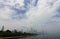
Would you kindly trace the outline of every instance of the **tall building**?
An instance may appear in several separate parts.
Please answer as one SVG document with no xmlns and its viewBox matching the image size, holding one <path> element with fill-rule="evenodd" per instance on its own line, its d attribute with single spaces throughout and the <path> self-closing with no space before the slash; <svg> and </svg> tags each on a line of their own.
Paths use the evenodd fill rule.
<svg viewBox="0 0 60 39">
<path fill-rule="evenodd" d="M 1 31 L 4 31 L 4 26 L 3 24 Z"/>
</svg>

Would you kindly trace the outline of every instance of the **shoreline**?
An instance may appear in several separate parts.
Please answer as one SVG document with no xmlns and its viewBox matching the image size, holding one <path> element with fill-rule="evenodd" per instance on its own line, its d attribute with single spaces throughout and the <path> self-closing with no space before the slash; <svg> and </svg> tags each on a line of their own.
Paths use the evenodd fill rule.
<svg viewBox="0 0 60 39">
<path fill-rule="evenodd" d="M 17 38 L 23 38 L 25 36 L 15 36 L 13 37 L 0 37 L 0 39 L 6 39 Z"/>
<path fill-rule="evenodd" d="M 9 39 L 18 38 L 29 37 L 27 36 L 14 36 L 12 37 L 0 37 L 0 39 Z"/>
</svg>

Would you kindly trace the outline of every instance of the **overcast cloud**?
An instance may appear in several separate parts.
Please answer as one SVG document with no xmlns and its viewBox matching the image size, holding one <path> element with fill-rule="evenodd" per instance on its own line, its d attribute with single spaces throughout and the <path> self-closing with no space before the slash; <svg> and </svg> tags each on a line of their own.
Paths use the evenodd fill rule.
<svg viewBox="0 0 60 39">
<path fill-rule="evenodd" d="M 50 32 L 48 31 L 53 31 L 57 32 L 60 31 L 60 0 L 0 0 L 0 27 L 1 29 L 2 25 L 4 25 L 6 30 L 7 29 L 13 30 L 14 29 L 26 31 L 31 31 L 31 27 L 32 28 L 35 30 L 39 31 L 39 32 L 43 30 L 47 32 L 47 31 Z"/>
</svg>

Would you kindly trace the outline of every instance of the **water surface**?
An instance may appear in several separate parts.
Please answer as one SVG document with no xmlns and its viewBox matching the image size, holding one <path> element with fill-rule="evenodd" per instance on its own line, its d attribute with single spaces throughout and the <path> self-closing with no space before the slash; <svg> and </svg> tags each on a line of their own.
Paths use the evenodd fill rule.
<svg viewBox="0 0 60 39">
<path fill-rule="evenodd" d="M 22 38 L 18 38 L 21 39 L 60 39 L 60 36 L 48 35 L 36 35 L 34 36 Z"/>
</svg>

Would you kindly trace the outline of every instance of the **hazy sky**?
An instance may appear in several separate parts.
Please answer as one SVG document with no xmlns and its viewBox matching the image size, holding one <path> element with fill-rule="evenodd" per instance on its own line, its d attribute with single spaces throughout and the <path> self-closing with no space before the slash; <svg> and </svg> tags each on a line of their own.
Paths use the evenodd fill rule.
<svg viewBox="0 0 60 39">
<path fill-rule="evenodd" d="M 31 31 L 31 28 L 40 32 L 40 31 L 44 30 L 45 31 L 56 31 L 56 32 L 60 31 L 60 0 L 0 0 L 0 30 L 3 24 L 4 25 L 6 30 L 7 29 L 13 30 L 14 29 L 26 31 L 29 30 L 27 31 Z"/>
</svg>

